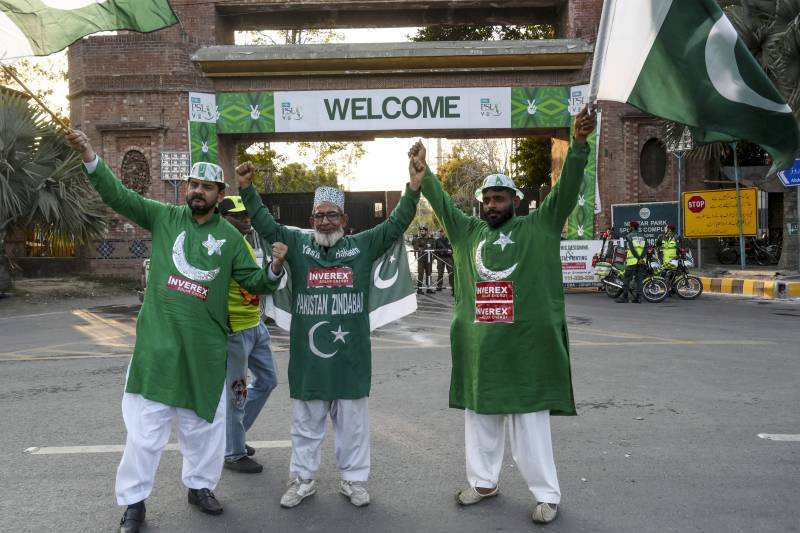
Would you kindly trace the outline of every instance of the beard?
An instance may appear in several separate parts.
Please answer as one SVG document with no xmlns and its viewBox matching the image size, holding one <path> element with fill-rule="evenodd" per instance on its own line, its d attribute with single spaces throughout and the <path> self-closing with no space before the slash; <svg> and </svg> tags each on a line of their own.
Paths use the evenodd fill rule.
<svg viewBox="0 0 800 533">
<path fill-rule="evenodd" d="M 314 230 L 314 236 L 315 240 L 320 246 L 328 248 L 333 247 L 344 235 L 344 230 L 341 226 L 338 229 L 330 233 L 324 233 Z"/>
<path fill-rule="evenodd" d="M 204 215 L 210 212 L 215 206 L 206 202 L 204 197 L 198 195 L 194 195 L 194 196 L 186 198 L 186 202 L 190 209 L 193 215 Z M 200 199 L 205 203 L 201 205 L 192 203 L 194 199 Z"/>
<path fill-rule="evenodd" d="M 492 228 L 496 228 L 501 226 L 507 221 L 513 217 L 515 212 L 515 209 L 512 203 L 506 211 L 495 211 L 487 212 L 486 220 L 488 225 Z M 491 217 L 489 216 L 491 213 Z"/>
</svg>

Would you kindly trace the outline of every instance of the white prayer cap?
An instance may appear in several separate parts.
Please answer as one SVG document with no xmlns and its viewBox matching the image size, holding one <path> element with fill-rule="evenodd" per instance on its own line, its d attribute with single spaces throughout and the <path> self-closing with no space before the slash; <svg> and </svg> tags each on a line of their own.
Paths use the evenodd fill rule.
<svg viewBox="0 0 800 533">
<path fill-rule="evenodd" d="M 338 207 L 343 213 L 344 209 L 345 197 L 344 191 L 333 187 L 322 186 L 316 189 L 314 199 L 313 206 L 314 208 L 323 203 L 330 203 Z"/>
</svg>

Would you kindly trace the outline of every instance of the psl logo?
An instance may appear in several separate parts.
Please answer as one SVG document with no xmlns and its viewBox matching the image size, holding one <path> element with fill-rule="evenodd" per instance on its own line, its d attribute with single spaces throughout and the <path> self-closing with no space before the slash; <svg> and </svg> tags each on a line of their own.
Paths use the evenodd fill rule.
<svg viewBox="0 0 800 533">
<path fill-rule="evenodd" d="M 482 116 L 500 116 L 501 114 L 499 103 L 493 101 L 489 98 L 481 98 L 480 103 L 480 111 Z"/>
<path fill-rule="evenodd" d="M 205 154 L 207 154 L 209 151 L 209 146 L 208 141 L 202 141 L 201 146 L 201 151 Z"/>
<path fill-rule="evenodd" d="M 192 98 L 190 112 L 192 121 L 205 122 L 216 122 L 220 115 L 218 106 L 209 104 L 205 104 L 198 98 Z"/>
<path fill-rule="evenodd" d="M 537 99 L 527 100 L 526 98 L 527 106 L 527 113 L 530 115 L 535 115 L 537 111 L 536 100 Z"/>
<path fill-rule="evenodd" d="M 261 112 L 259 108 L 259 104 L 251 105 L 253 104 L 249 105 L 250 111 L 250 118 L 255 121 L 259 119 L 261 115 Z"/>
<path fill-rule="evenodd" d="M 299 107 L 292 107 L 291 102 L 282 102 L 281 107 L 281 116 L 283 120 L 302 120 L 303 116 Z"/>
</svg>

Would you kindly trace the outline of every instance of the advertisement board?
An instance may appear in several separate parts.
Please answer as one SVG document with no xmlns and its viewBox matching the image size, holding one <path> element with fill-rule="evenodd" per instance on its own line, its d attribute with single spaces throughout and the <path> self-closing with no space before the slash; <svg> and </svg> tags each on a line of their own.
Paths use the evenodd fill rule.
<svg viewBox="0 0 800 533">
<path fill-rule="evenodd" d="M 563 282 L 563 287 L 591 287 L 600 285 L 599 279 L 593 274 L 592 257 L 600 251 L 603 241 L 599 240 L 566 240 L 561 242 L 561 255 Z"/>
<path fill-rule="evenodd" d="M 739 235 L 736 189 L 721 189 L 716 190 L 687 191 L 682 194 L 684 236 L 694 238 L 717 237 L 733 237 Z M 759 214 L 758 209 L 759 190 L 755 188 L 740 188 L 742 219 L 742 234 L 748 236 L 755 236 L 758 231 Z"/>
</svg>

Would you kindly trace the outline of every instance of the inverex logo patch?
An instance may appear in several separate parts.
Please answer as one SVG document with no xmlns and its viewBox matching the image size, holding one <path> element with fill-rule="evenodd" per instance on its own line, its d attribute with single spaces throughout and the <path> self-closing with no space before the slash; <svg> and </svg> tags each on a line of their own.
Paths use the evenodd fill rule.
<svg viewBox="0 0 800 533">
<path fill-rule="evenodd" d="M 341 267 L 339 268 L 313 268 L 308 270 L 307 285 L 308 288 L 328 287 L 336 287 L 340 286 L 353 287 L 353 273 L 351 268 L 347 267 Z"/>
<path fill-rule="evenodd" d="M 190 280 L 174 275 L 170 275 L 167 281 L 167 288 L 174 291 L 191 296 L 204 301 L 207 300 L 209 289 L 206 287 Z"/>
<path fill-rule="evenodd" d="M 513 282 L 509 281 L 486 281 L 476 283 L 475 296 L 476 303 L 475 312 L 475 321 L 486 323 L 514 323 L 514 299 Z"/>
</svg>

